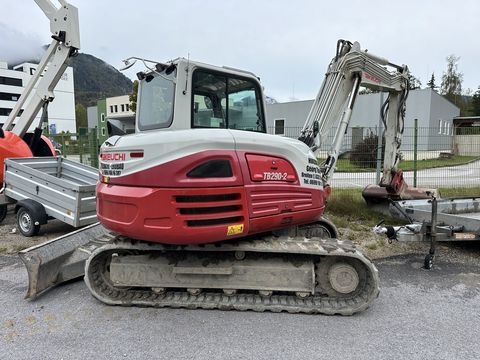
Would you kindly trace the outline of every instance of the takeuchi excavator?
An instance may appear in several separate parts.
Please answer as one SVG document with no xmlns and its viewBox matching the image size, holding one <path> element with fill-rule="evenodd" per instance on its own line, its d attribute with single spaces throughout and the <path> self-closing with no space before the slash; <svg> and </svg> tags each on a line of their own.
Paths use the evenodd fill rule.
<svg viewBox="0 0 480 360">
<path fill-rule="evenodd" d="M 378 270 L 351 242 L 339 240 L 336 226 L 322 216 L 331 190 L 329 184 L 360 86 L 389 92 L 385 106 L 386 140 L 386 164 L 383 182 L 389 186 L 395 175 L 399 139 L 403 122 L 405 101 L 408 93 L 408 69 L 361 49 L 359 43 L 340 40 L 321 87 L 298 140 L 266 134 L 265 99 L 259 79 L 253 73 L 228 67 L 219 67 L 181 58 L 162 63 L 133 57 L 126 61 L 127 67 L 140 60 L 147 69 L 136 74 L 140 80 L 135 133 L 123 136 L 112 136 L 102 145 L 100 155 L 100 177 L 97 187 L 97 214 L 101 225 L 94 225 L 21 252 L 29 277 L 28 298 L 33 298 L 52 286 L 82 275 L 91 293 L 102 302 L 112 305 L 126 305 L 335 314 L 349 315 L 366 309 L 379 294 Z M 315 152 L 331 126 L 337 126 L 337 131 L 326 161 L 319 165 Z"/>
</svg>

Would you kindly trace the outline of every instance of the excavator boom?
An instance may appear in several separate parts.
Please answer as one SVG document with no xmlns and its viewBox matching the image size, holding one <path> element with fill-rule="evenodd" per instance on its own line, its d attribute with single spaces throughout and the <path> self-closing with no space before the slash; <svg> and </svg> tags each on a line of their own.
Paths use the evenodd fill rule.
<svg viewBox="0 0 480 360">
<path fill-rule="evenodd" d="M 383 116 L 386 129 L 385 136 L 387 140 L 383 168 L 382 186 L 386 186 L 390 181 L 392 170 L 396 169 L 398 161 L 398 150 L 401 143 L 401 136 L 403 131 L 404 113 L 405 102 L 408 95 L 408 68 L 404 65 L 396 65 L 387 60 L 361 49 L 359 42 L 352 43 L 345 40 L 339 40 L 337 44 L 337 51 L 335 56 L 328 67 L 325 78 L 317 95 L 302 130 L 300 139 L 316 151 L 325 141 L 326 135 L 332 128 L 336 127 L 336 132 L 328 153 L 328 157 L 322 169 L 322 177 L 324 184 L 327 184 L 333 175 L 344 136 L 349 125 L 352 113 L 360 87 L 364 87 L 376 91 L 384 91 L 390 93 L 383 107 L 389 111 Z"/>
</svg>

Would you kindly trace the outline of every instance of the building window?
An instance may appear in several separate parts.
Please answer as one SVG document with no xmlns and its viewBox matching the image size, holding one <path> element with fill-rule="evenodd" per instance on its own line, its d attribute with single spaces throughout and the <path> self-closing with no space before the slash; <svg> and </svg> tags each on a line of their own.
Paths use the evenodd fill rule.
<svg viewBox="0 0 480 360">
<path fill-rule="evenodd" d="M 126 106 L 126 111 L 129 111 L 130 109 L 129 104 L 124 105 Z"/>
<path fill-rule="evenodd" d="M 114 106 L 115 113 L 119 112 L 118 111 L 118 107 L 119 106 L 115 105 Z"/>
<path fill-rule="evenodd" d="M 439 126 L 438 124 L 439 127 L 438 134 L 442 134 L 442 127 L 443 123 L 442 125 L 442 120 L 439 120 Z"/>
<path fill-rule="evenodd" d="M 113 113 L 114 107 L 112 106 L 110 106 L 110 112 Z"/>
<path fill-rule="evenodd" d="M 12 110 L 13 109 L 4 108 L 0 108 L 0 116 L 8 116 Z"/>
<path fill-rule="evenodd" d="M 103 113 L 101 113 L 101 122 L 104 123 L 105 121 L 105 114 Z"/>
<path fill-rule="evenodd" d="M 124 104 L 121 104 L 121 112 L 124 112 L 125 110 L 125 108 Z"/>
<path fill-rule="evenodd" d="M 31 66 L 30 71 L 30 75 L 34 75 L 35 71 L 35 68 L 32 68 Z"/>
<path fill-rule="evenodd" d="M 102 137 L 106 136 L 106 128 L 105 127 L 101 127 L 101 136 L 104 136 Z"/>
<path fill-rule="evenodd" d="M 285 135 L 285 119 L 275 119 L 274 122 L 274 134 L 277 135 Z"/>
<path fill-rule="evenodd" d="M 18 101 L 18 99 L 20 96 L 20 94 L 8 93 L 0 93 L 0 100 L 11 101 Z"/>
<path fill-rule="evenodd" d="M 23 84 L 22 79 L 13 78 L 0 76 L 0 84 L 6 85 L 17 86 L 21 87 Z"/>
<path fill-rule="evenodd" d="M 9 116 L 9 115 L 13 109 L 7 108 L 0 108 L 0 116 Z M 21 116 L 23 113 L 23 109 L 21 109 L 18 114 L 17 116 Z"/>
<path fill-rule="evenodd" d="M 445 124 L 445 135 L 449 135 L 450 131 L 450 125 L 447 121 Z"/>
</svg>

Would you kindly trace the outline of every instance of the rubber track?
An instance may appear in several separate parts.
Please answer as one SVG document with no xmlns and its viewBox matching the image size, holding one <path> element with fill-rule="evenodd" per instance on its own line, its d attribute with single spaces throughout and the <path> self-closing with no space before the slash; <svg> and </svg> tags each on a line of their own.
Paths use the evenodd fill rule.
<svg viewBox="0 0 480 360">
<path fill-rule="evenodd" d="M 185 308 L 192 309 L 249 310 L 260 312 L 264 311 L 297 313 L 350 315 L 367 309 L 379 293 L 379 283 L 378 272 L 374 265 L 361 253 L 357 250 L 351 242 L 331 239 L 272 238 L 215 245 L 195 246 L 173 246 L 140 242 L 133 242 L 123 237 L 117 237 L 110 243 L 101 247 L 94 252 L 86 263 L 85 274 L 85 281 L 93 296 L 105 303 L 111 305 L 157 307 Z M 353 297 L 332 297 L 316 294 L 303 299 L 293 295 L 274 295 L 267 297 L 252 293 L 238 293 L 234 295 L 227 295 L 222 292 L 207 291 L 194 296 L 186 291 L 167 291 L 161 294 L 142 288 L 118 288 L 105 281 L 104 263 L 112 253 L 123 251 L 132 252 L 171 251 L 239 251 L 252 252 L 308 254 L 315 256 L 334 256 L 360 260 L 365 276 L 364 287 Z"/>
</svg>

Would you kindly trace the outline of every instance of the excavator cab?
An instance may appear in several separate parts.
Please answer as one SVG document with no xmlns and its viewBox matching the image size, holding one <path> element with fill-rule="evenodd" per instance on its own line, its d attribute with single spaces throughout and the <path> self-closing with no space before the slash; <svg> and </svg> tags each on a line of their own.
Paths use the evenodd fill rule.
<svg viewBox="0 0 480 360">
<path fill-rule="evenodd" d="M 212 66 L 183 59 L 178 59 L 168 64 L 156 64 L 155 69 L 147 73 L 142 72 L 137 74 L 140 81 L 139 92 L 139 100 L 136 123 L 137 132 L 153 130 L 184 129 L 202 128 L 207 129 L 230 129 L 250 131 L 265 133 L 266 131 L 263 95 L 259 81 L 253 74 L 239 70 Z"/>
</svg>

